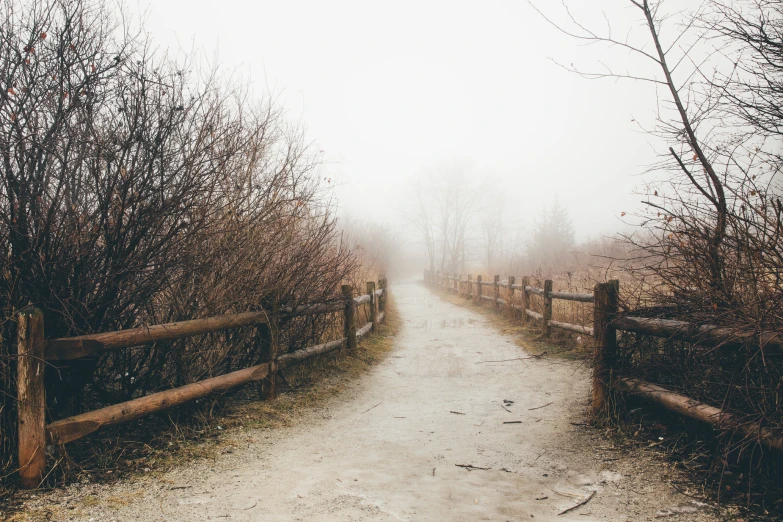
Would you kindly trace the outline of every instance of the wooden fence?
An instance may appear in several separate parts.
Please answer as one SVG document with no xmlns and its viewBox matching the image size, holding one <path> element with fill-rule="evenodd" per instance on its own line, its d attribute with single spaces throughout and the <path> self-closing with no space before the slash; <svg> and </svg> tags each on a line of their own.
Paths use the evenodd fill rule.
<svg viewBox="0 0 783 522">
<path fill-rule="evenodd" d="M 380 278 L 377 290 L 375 282 L 367 282 L 367 294 L 354 297 L 351 285 L 342 286 L 342 299 L 333 303 L 315 303 L 293 309 L 275 305 L 269 310 L 233 314 L 68 338 L 45 339 L 43 313 L 40 309 L 30 308 L 21 311 L 18 318 L 18 421 L 19 461 L 22 488 L 34 488 L 40 485 L 46 464 L 46 444 L 66 444 L 88 435 L 103 427 L 123 423 L 203 397 L 253 382 L 259 383 L 262 398 L 275 398 L 277 371 L 315 356 L 339 349 L 354 349 L 362 338 L 375 331 L 386 315 L 386 278 Z M 71 360 L 107 352 L 246 326 L 258 327 L 264 363 L 169 390 L 159 392 L 46 424 L 44 374 L 47 361 Z M 336 312 L 343 313 L 343 338 L 281 355 L 278 340 L 278 327 L 280 320 Z M 369 305 L 369 322 L 357 330 L 355 322 L 355 307 Z"/>
<path fill-rule="evenodd" d="M 682 415 L 724 429 L 735 429 L 747 436 L 754 437 L 767 446 L 783 451 L 783 432 L 760 426 L 738 423 L 730 413 L 652 383 L 619 374 L 617 370 L 617 331 L 623 331 L 710 346 L 719 346 L 730 349 L 750 343 L 772 349 L 783 350 L 783 332 L 748 332 L 732 330 L 713 325 L 698 325 L 672 320 L 620 315 L 618 303 L 619 281 L 596 284 L 593 294 L 554 292 L 552 280 L 546 280 L 543 288 L 531 287 L 527 277 L 521 278 L 521 284 L 516 284 L 516 277 L 510 277 L 504 281 L 495 275 L 492 282 L 484 282 L 480 274 L 474 281 L 471 275 L 463 279 L 462 275 L 425 271 L 424 280 L 428 286 L 466 297 L 478 304 L 488 300 L 498 312 L 504 309 L 514 317 L 517 311 L 524 322 L 530 318 L 541 322 L 543 335 L 548 336 L 553 328 L 594 336 L 594 352 L 591 411 L 594 415 L 612 409 L 610 391 L 613 389 L 645 398 Z M 555 298 L 593 304 L 593 326 L 589 327 L 556 321 L 552 316 L 552 302 Z M 530 295 L 539 295 L 543 300 L 543 315 L 530 309 Z M 509 300 L 500 299 L 500 288 L 508 288 Z M 492 294 L 484 293 L 486 287 L 491 287 Z"/>
</svg>

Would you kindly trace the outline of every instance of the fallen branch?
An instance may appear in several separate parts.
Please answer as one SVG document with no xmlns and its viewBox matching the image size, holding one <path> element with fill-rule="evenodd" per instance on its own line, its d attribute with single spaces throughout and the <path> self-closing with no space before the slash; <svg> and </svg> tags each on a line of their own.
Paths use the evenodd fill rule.
<svg viewBox="0 0 783 522">
<path fill-rule="evenodd" d="M 564 514 L 574 510 L 586 504 L 595 496 L 596 492 L 597 491 L 592 491 L 588 497 L 584 498 L 584 499 L 573 506 L 566 509 L 557 514 L 560 516 Z"/>
<path fill-rule="evenodd" d="M 456 411 L 450 411 L 450 413 L 458 415 L 465 415 L 465 413 Z"/>
<path fill-rule="evenodd" d="M 472 465 L 460 464 L 455 464 L 455 466 L 463 468 L 469 470 L 467 471 L 478 470 L 491 470 L 492 468 L 477 467 Z"/>
<path fill-rule="evenodd" d="M 369 408 L 361 413 L 362 414 L 366 413 L 371 410 L 375 408 L 381 404 L 383 402 L 379 402 L 379 403 L 375 405 L 370 408 Z"/>
</svg>

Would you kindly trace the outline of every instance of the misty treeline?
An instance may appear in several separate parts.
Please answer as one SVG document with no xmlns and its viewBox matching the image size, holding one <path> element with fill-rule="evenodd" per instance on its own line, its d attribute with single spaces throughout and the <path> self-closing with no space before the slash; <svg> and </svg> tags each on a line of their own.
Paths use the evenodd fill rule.
<svg viewBox="0 0 783 522">
<path fill-rule="evenodd" d="M 626 80 L 658 107 L 657 120 L 649 128 L 641 127 L 660 145 L 661 161 L 650 169 L 642 211 L 636 214 L 638 231 L 623 238 L 630 251 L 623 261 L 629 270 L 625 305 L 647 315 L 754 332 L 783 329 L 783 206 L 780 173 L 783 163 L 783 0 L 707 0 L 688 12 L 677 2 L 626 0 L 626 7 L 638 16 L 638 25 L 622 28 L 597 12 L 593 23 L 568 9 L 557 11 L 540 3 L 529 2 L 555 27 L 600 54 L 601 67 L 588 71 L 572 64 L 564 67 L 589 79 Z M 723 408 L 740 422 L 782 430 L 783 404 L 780 399 L 783 365 L 780 353 L 758 344 L 727 350 L 669 343 L 667 350 L 638 337 L 629 341 L 623 356 L 625 370 L 684 391 L 688 395 Z M 728 449 L 756 448 L 754 438 L 731 439 L 727 432 Z M 629 63 L 613 70 L 611 56 Z M 716 465 L 729 465 L 728 453 Z"/>
<path fill-rule="evenodd" d="M 600 239 L 577 243 L 569 210 L 553 197 L 530 223 L 523 223 L 510 205 L 515 205 L 514 195 L 503 192 L 491 180 L 468 176 L 460 166 L 438 170 L 422 178 L 414 188 L 415 210 L 410 215 L 425 249 L 428 270 L 451 274 L 461 274 L 464 278 L 471 274 L 558 274 L 582 269 L 589 264 L 592 255 L 617 255 L 625 251 L 616 242 Z"/>
<path fill-rule="evenodd" d="M 275 299 L 288 305 L 336 299 L 342 282 L 357 279 L 362 259 L 343 239 L 327 184 L 318 175 L 318 163 L 303 135 L 268 98 L 255 96 L 245 84 L 226 78 L 192 54 L 174 58 L 157 51 L 117 5 L 96 0 L 29 0 L 3 2 L 0 20 L 0 304 L 3 325 L 0 370 L 0 475 L 9 476 L 15 467 L 15 314 L 26 306 L 43 308 L 47 339 L 114 330 L 270 307 Z M 246 328 L 88 358 L 47 368 L 47 417 L 53 419 L 258 363 L 261 352 L 255 329 Z M 302 318 L 282 325 L 282 346 L 296 349 L 319 339 L 334 326 L 331 317 Z"/>
</svg>

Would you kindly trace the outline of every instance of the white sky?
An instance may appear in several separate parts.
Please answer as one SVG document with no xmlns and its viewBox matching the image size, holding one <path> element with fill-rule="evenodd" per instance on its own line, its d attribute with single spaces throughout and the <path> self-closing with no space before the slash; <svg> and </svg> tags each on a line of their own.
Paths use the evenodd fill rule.
<svg viewBox="0 0 783 522">
<path fill-rule="evenodd" d="M 196 48 L 212 58 L 216 53 L 221 66 L 249 77 L 257 90 L 275 92 L 293 120 L 301 122 L 330 164 L 325 168 L 337 184 L 342 211 L 354 216 L 366 213 L 393 225 L 402 224 L 412 180 L 442 165 L 462 164 L 471 175 L 495 179 L 498 193 L 507 197 L 506 207 L 517 213 L 522 224 L 528 226 L 536 212 L 556 198 L 569 209 L 580 239 L 618 230 L 620 212 L 636 209 L 641 198 L 631 193 L 643 180 L 638 174 L 656 158 L 650 138 L 639 132 L 632 119 L 651 124 L 655 116 L 655 93 L 648 84 L 585 80 L 558 67 L 548 58 L 589 67 L 608 57 L 599 47 L 584 48 L 545 23 L 524 0 L 471 2 L 449 1 L 248 1 L 140 0 L 139 8 L 147 13 L 147 27 L 153 40 L 164 48 Z M 571 1 L 577 12 L 605 28 L 601 10 L 606 10 L 617 35 L 638 23 L 626 0 Z M 536 0 L 546 12 L 563 15 L 559 1 Z M 629 56 L 615 53 L 612 64 L 624 69 Z"/>
</svg>

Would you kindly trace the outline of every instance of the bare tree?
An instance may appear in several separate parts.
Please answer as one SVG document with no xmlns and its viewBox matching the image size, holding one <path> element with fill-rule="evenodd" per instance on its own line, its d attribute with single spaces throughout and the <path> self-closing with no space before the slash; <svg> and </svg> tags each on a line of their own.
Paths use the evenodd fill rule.
<svg viewBox="0 0 783 522">
<path fill-rule="evenodd" d="M 465 270 L 468 256 L 468 244 L 473 229 L 478 207 L 477 189 L 469 184 L 462 171 L 456 167 L 431 174 L 426 178 L 426 184 L 419 185 L 416 196 L 418 205 L 413 220 L 422 235 L 431 265 L 436 270 L 451 273 Z"/>
<path fill-rule="evenodd" d="M 502 247 L 502 242 L 504 227 L 504 217 L 505 199 L 501 194 L 483 207 L 480 221 L 482 238 L 484 250 L 484 268 L 494 273 L 497 265 Z"/>
<path fill-rule="evenodd" d="M 627 79 L 653 84 L 660 93 L 658 122 L 649 132 L 665 141 L 667 150 L 653 170 L 662 175 L 661 181 L 651 183 L 644 202 L 649 210 L 639 215 L 643 233 L 627 238 L 635 248 L 631 272 L 642 281 L 647 314 L 699 323 L 718 323 L 730 328 L 756 330 L 783 327 L 781 274 L 783 270 L 783 207 L 780 196 L 780 115 L 783 18 L 783 3 L 775 0 L 709 1 L 692 13 L 667 10 L 663 1 L 629 0 L 627 5 L 640 15 L 645 39 L 631 30 L 620 39 L 614 37 L 611 26 L 600 31 L 589 28 L 566 11 L 568 26 L 552 23 L 559 30 L 583 42 L 631 54 L 652 67 L 653 73 L 615 72 L 611 68 L 586 72 L 572 66 L 565 67 L 589 79 Z M 782 379 L 780 366 L 769 363 L 762 348 L 750 345 L 730 355 L 693 345 L 686 348 L 671 346 L 651 358 L 642 343 L 628 347 L 626 371 L 644 376 L 661 375 L 691 396 L 716 404 L 744 423 L 779 428 L 783 423 L 783 407 L 768 397 Z M 750 437 L 725 445 L 727 451 L 758 443 Z"/>
</svg>

